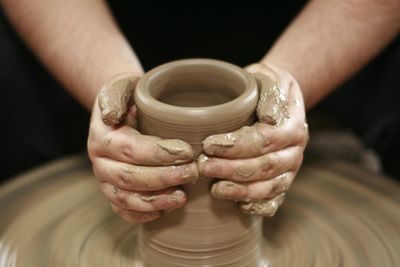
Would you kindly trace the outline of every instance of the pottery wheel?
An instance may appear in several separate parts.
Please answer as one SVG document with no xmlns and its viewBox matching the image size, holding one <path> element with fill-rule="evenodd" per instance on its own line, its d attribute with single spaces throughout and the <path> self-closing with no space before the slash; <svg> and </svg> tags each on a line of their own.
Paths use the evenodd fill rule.
<svg viewBox="0 0 400 267">
<path fill-rule="evenodd" d="M 307 267 L 312 266 L 381 266 L 400 266 L 400 186 L 384 177 L 377 177 L 347 163 L 308 159 L 287 196 L 286 201 L 273 219 L 264 219 L 264 233 L 267 252 L 271 261 L 269 266 Z M 138 226 L 125 223 L 120 218 L 113 214 L 107 202 L 98 189 L 92 174 L 90 164 L 83 156 L 74 156 L 45 166 L 14 179 L 0 188 L 0 266 L 28 266 L 35 267 L 58 266 L 99 266 L 135 266 L 135 243 Z"/>
</svg>

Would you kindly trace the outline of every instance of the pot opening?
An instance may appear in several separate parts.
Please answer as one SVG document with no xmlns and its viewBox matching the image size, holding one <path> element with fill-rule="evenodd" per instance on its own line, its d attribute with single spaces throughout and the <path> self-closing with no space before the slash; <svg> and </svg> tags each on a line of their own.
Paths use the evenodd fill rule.
<svg viewBox="0 0 400 267">
<path fill-rule="evenodd" d="M 217 64 L 194 64 L 192 65 L 175 66 L 160 72 L 152 78 L 148 85 L 151 96 L 163 103 L 175 106 L 184 107 L 205 107 L 223 104 L 233 100 L 245 92 L 247 85 L 246 80 L 243 74 L 237 71 L 226 68 Z"/>
</svg>

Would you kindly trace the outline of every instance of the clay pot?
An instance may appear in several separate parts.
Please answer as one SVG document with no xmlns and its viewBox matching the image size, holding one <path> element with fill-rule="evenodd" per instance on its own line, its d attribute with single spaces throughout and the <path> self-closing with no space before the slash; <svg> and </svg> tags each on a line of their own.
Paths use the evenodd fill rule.
<svg viewBox="0 0 400 267">
<path fill-rule="evenodd" d="M 204 59 L 190 59 L 177 61 L 162 65 L 148 72 L 139 82 L 136 89 L 135 100 L 138 110 L 140 130 L 145 134 L 159 136 L 163 138 L 176 138 L 184 140 L 193 146 L 197 157 L 202 151 L 201 142 L 208 136 L 213 134 L 229 132 L 254 122 L 254 113 L 258 98 L 257 81 L 242 69 L 234 65 L 220 61 Z M 214 179 L 202 178 L 195 183 L 182 186 L 188 197 L 188 201 L 184 208 L 165 214 L 157 221 L 145 224 L 140 228 L 138 252 L 145 266 L 264 266 L 261 225 L 262 219 L 241 214 L 234 202 L 214 199 L 210 194 L 210 185 Z"/>
</svg>

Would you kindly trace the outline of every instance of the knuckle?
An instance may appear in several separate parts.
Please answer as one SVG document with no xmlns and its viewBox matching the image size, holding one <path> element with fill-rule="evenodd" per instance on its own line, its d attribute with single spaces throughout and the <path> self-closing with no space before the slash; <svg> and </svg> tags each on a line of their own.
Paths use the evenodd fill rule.
<svg viewBox="0 0 400 267">
<path fill-rule="evenodd" d="M 93 161 L 96 157 L 101 156 L 104 152 L 104 146 L 100 141 L 99 143 L 99 138 L 90 137 L 90 135 L 87 142 L 87 147 L 88 155 L 91 161 Z M 106 138 L 108 138 L 107 136 Z"/>
<path fill-rule="evenodd" d="M 123 143 L 121 147 L 121 151 L 122 155 L 123 155 L 128 158 L 131 159 L 132 159 L 134 154 L 134 150 L 132 145 L 127 143 Z"/>
<path fill-rule="evenodd" d="M 236 183 L 229 181 L 223 181 L 217 183 L 213 185 L 212 190 L 212 195 L 217 198 L 224 199 L 240 200 L 247 196 L 247 187 L 244 185 Z"/>
<path fill-rule="evenodd" d="M 91 160 L 93 172 L 94 170 L 97 174 L 98 173 L 101 171 L 101 164 L 99 162 L 98 158 L 96 157 L 92 159 Z"/>
<path fill-rule="evenodd" d="M 302 144 L 306 145 L 308 142 L 310 138 L 309 132 L 308 130 L 304 130 L 302 134 L 303 134 L 302 136 L 302 140 L 303 140 Z"/>
<path fill-rule="evenodd" d="M 95 124 L 96 123 L 91 122 L 89 126 L 89 130 L 88 141 L 95 141 L 97 138 L 97 128 Z"/>
<path fill-rule="evenodd" d="M 110 170 L 106 167 L 104 165 L 101 159 L 96 157 L 92 161 L 92 168 L 94 176 L 101 182 L 107 182 L 109 179 L 110 181 Z"/>
<path fill-rule="evenodd" d="M 304 156 L 302 152 L 299 152 L 295 159 L 294 166 L 294 171 L 298 171 L 300 168 L 302 164 Z"/>
<path fill-rule="evenodd" d="M 87 143 L 87 147 L 88 155 L 90 159 L 90 160 L 94 161 L 93 160 L 97 155 L 98 150 L 96 142 L 94 142 L 94 140 L 89 138 L 88 142 Z"/>
<path fill-rule="evenodd" d="M 116 204 L 124 206 L 127 204 L 127 199 L 128 197 L 126 193 L 120 190 L 119 190 L 115 192 L 114 193 L 115 197 L 114 197 Z"/>
<path fill-rule="evenodd" d="M 303 127 L 303 123 L 302 125 L 301 120 L 294 118 L 289 119 L 291 120 L 286 120 L 287 124 L 285 129 L 287 133 L 298 133 L 300 129 L 304 128 Z"/>
<path fill-rule="evenodd" d="M 304 121 L 300 121 L 297 123 L 296 130 L 297 134 L 297 138 L 296 138 L 298 143 L 305 146 L 308 143 L 309 137 L 308 125 Z"/>
<path fill-rule="evenodd" d="M 258 166 L 253 166 L 249 164 L 248 164 L 243 163 L 238 166 L 234 168 L 234 171 L 232 177 L 233 179 L 241 181 L 247 181 L 251 179 L 258 170 Z"/>
<path fill-rule="evenodd" d="M 103 179 L 103 175 L 101 174 L 101 170 L 96 163 L 94 163 L 93 161 L 92 166 L 93 173 L 97 180 L 102 181 Z"/>
<path fill-rule="evenodd" d="M 121 168 L 119 171 L 117 180 L 119 185 L 122 187 L 132 187 L 132 182 L 130 172 L 129 170 L 125 168 Z"/>
<path fill-rule="evenodd" d="M 278 157 L 276 152 L 273 152 L 267 155 L 262 158 L 263 170 L 263 172 L 267 173 L 267 175 L 271 175 L 270 174 L 275 172 L 278 167 L 279 163 Z"/>
</svg>

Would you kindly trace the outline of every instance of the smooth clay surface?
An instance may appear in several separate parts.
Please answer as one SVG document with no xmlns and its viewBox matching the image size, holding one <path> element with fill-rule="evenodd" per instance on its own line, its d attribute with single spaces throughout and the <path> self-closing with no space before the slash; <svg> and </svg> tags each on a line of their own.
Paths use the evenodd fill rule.
<svg viewBox="0 0 400 267">
<path fill-rule="evenodd" d="M 273 218 L 264 219 L 262 239 L 265 243 L 265 250 L 270 260 L 267 265 L 271 267 L 347 266 L 358 267 L 387 267 L 400 266 L 400 206 L 399 185 L 385 178 L 376 176 L 343 162 L 307 159 L 284 204 Z M 139 226 L 127 224 L 112 212 L 108 203 L 97 188 L 95 180 L 92 174 L 90 162 L 84 156 L 76 156 L 55 162 L 25 174 L 0 187 L 0 266 L 5 267 L 68 267 L 75 266 L 98 267 L 127 267 L 137 266 L 137 256 L 134 252 L 137 247 L 137 237 Z M 228 260 L 223 266 L 230 266 Z"/>
<path fill-rule="evenodd" d="M 204 59 L 193 59 L 172 62 L 161 66 L 149 72 L 139 81 L 135 93 L 135 102 L 138 108 L 140 130 L 146 134 L 155 135 L 165 138 L 180 138 L 194 147 L 196 157 L 202 153 L 202 141 L 209 135 L 229 132 L 253 123 L 258 97 L 258 89 L 256 79 L 239 67 L 220 61 Z M 203 177 L 193 184 L 182 185 L 187 194 L 188 200 L 184 207 L 171 213 L 164 214 L 160 219 L 146 224 L 141 227 L 138 234 L 138 253 L 145 266 L 216 266 L 227 265 L 232 267 L 251 266 L 265 266 L 267 259 L 262 245 L 261 217 L 242 215 L 235 202 L 221 200 L 211 197 L 210 188 L 214 179 Z M 196 160 L 205 160 L 203 155 Z"/>
</svg>

